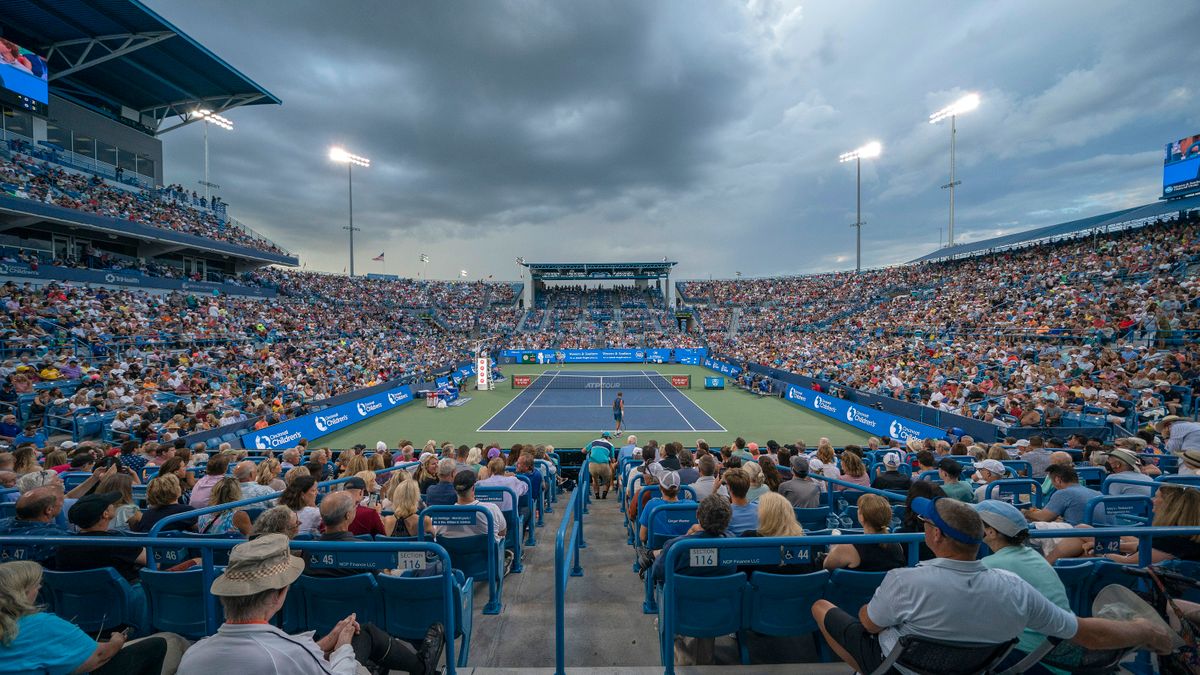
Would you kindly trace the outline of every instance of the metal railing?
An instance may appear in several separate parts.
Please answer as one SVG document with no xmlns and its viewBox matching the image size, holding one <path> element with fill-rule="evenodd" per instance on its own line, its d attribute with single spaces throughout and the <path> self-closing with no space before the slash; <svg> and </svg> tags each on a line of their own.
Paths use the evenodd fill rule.
<svg viewBox="0 0 1200 675">
<path fill-rule="evenodd" d="M 555 675 L 565 675 L 566 648 L 565 599 L 568 580 L 572 576 L 583 576 L 583 569 L 580 563 L 579 549 L 586 547 L 583 531 L 583 517 L 586 513 L 589 499 L 589 473 L 581 470 L 575 491 L 568 503 L 564 512 L 562 521 L 556 535 L 555 558 Z"/>
</svg>

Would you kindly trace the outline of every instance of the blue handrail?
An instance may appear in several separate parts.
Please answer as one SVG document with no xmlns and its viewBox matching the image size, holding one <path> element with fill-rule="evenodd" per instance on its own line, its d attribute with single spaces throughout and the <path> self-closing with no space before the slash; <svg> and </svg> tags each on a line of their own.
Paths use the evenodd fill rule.
<svg viewBox="0 0 1200 675">
<path fill-rule="evenodd" d="M 840 544 L 872 544 L 895 543 L 914 548 L 925 539 L 924 533 L 904 533 L 899 534 L 845 535 L 829 535 L 790 537 L 748 538 L 682 538 L 666 551 L 664 588 L 660 605 L 662 634 L 666 640 L 674 640 L 676 620 L 672 603 L 668 599 L 674 596 L 676 577 L 681 574 L 675 570 L 680 560 L 694 548 L 718 549 L 714 566 L 719 565 L 719 549 L 745 549 L 750 548 L 773 549 L 776 554 L 789 548 L 802 548 Z M 1136 537 L 1138 541 L 1138 567 L 1147 567 L 1152 563 L 1151 542 L 1155 536 L 1200 536 L 1200 527 L 1105 527 L 1040 530 L 1029 530 L 1029 538 L 1093 538 L 1118 539 L 1122 537 Z M 662 649 L 664 674 L 674 675 L 674 649 Z M 562 675 L 561 665 L 557 675 Z"/>
<path fill-rule="evenodd" d="M 453 675 L 456 661 L 453 636 L 456 630 L 454 599 L 454 577 L 449 554 L 442 546 L 431 542 L 368 541 L 338 542 L 312 540 L 314 541 L 289 541 L 289 548 L 307 551 L 340 553 L 386 553 L 417 552 L 435 555 L 440 561 L 442 569 L 446 639 L 446 674 Z M 125 548 L 138 546 L 149 547 L 162 544 L 162 540 L 151 537 L 80 537 L 74 536 L 28 537 L 0 535 L 0 547 L 11 545 L 27 545 L 34 540 L 39 545 Z M 226 539 L 189 539 L 188 548 L 198 548 L 201 553 L 203 586 L 206 590 L 204 595 L 206 606 L 206 630 L 210 635 L 216 633 L 217 598 L 207 591 L 217 576 L 213 562 L 213 550 L 230 550 L 245 541 Z"/>
<path fill-rule="evenodd" d="M 810 473 L 809 477 L 815 479 L 821 480 L 831 484 L 842 486 L 850 490 L 879 495 L 896 502 L 906 502 L 907 498 L 907 494 L 903 493 L 877 489 L 837 479 L 827 477 L 823 475 Z M 834 492 L 830 490 L 825 490 L 826 500 L 831 500 Z"/>
<path fill-rule="evenodd" d="M 562 521 L 556 535 L 555 560 L 555 675 L 565 675 L 565 595 L 569 576 L 583 576 L 583 570 L 579 560 L 579 550 L 586 546 L 583 535 L 583 517 L 589 494 L 590 472 L 580 471 L 578 483 L 564 511 Z"/>
</svg>

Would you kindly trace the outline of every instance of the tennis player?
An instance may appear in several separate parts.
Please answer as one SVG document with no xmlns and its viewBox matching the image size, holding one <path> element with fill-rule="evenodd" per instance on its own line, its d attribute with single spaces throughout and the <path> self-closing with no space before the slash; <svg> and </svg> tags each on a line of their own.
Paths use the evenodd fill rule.
<svg viewBox="0 0 1200 675">
<path fill-rule="evenodd" d="M 621 433 L 623 420 L 624 406 L 623 396 L 622 392 L 617 392 L 616 397 L 613 402 L 612 407 L 615 423 L 615 433 L 617 434 Z"/>
<path fill-rule="evenodd" d="M 558 363 L 558 367 L 561 368 L 564 366 L 566 356 L 565 351 L 559 349 L 556 353 L 556 358 Z"/>
</svg>

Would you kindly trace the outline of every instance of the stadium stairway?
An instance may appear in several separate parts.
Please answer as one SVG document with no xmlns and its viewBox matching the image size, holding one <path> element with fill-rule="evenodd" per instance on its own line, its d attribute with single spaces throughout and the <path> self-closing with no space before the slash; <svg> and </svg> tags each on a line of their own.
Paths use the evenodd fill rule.
<svg viewBox="0 0 1200 675">
<path fill-rule="evenodd" d="M 593 501 L 584 520 L 584 533 L 588 546 L 580 552 L 585 575 L 569 579 L 566 594 L 566 671 L 582 675 L 662 673 L 654 615 L 642 614 L 643 584 L 630 569 L 632 550 L 628 545 L 615 492 L 606 500 Z M 537 546 L 524 548 L 524 572 L 505 577 L 502 613 L 496 615 L 475 614 L 469 666 L 458 670 L 465 675 L 553 674 L 555 662 L 554 537 L 566 507 L 562 499 L 552 513 L 547 513 Z M 842 664 L 739 665 L 733 639 L 718 639 L 717 663 L 730 665 L 676 668 L 679 673 L 786 673 L 843 674 L 853 672 Z M 475 607 L 480 609 L 487 600 L 486 584 L 476 585 Z"/>
</svg>

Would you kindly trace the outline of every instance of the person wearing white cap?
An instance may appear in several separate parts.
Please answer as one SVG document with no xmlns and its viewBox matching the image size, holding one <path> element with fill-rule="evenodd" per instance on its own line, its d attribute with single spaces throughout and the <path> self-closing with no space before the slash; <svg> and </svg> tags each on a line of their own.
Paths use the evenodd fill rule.
<svg viewBox="0 0 1200 675">
<path fill-rule="evenodd" d="M 901 461 L 900 455 L 895 452 L 887 452 L 882 459 L 885 470 L 877 475 L 871 485 L 874 489 L 906 492 L 911 486 L 911 478 L 900 473 L 899 468 Z"/>
<path fill-rule="evenodd" d="M 215 635 L 200 640 L 185 653 L 177 672 L 181 675 L 205 675 L 218 672 L 238 672 L 266 674 L 357 675 L 361 663 L 381 672 L 401 670 L 417 675 L 434 674 L 444 646 L 445 630 L 439 622 L 431 625 L 418 652 L 409 642 L 391 636 L 372 624 L 358 622 L 354 613 L 339 621 L 320 641 L 312 631 L 293 636 L 268 623 L 285 603 L 288 589 L 304 570 L 304 560 L 290 554 L 286 535 L 268 534 L 232 548 L 228 568 L 212 583 L 211 592 L 220 599 L 226 619 Z"/>
<path fill-rule="evenodd" d="M 657 505 L 675 503 L 679 502 L 680 481 L 678 473 L 674 471 L 664 471 L 659 477 L 660 495 L 650 499 L 642 509 L 638 517 L 640 541 L 644 542 L 648 540 L 649 529 L 651 525 L 650 518 L 651 512 Z M 676 536 L 686 533 L 686 530 L 670 533 Z M 666 520 L 660 518 L 655 519 L 661 524 L 665 524 Z"/>
<path fill-rule="evenodd" d="M 997 480 L 1003 479 L 1006 474 L 1006 470 L 1003 464 L 997 460 L 988 459 L 975 463 L 976 473 L 976 477 L 983 483 L 975 489 L 975 498 L 976 502 L 983 502 L 986 498 L 985 494 L 988 484 Z"/>
</svg>

